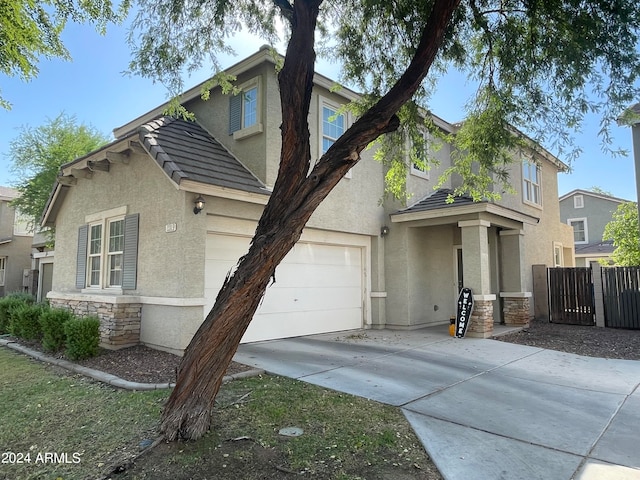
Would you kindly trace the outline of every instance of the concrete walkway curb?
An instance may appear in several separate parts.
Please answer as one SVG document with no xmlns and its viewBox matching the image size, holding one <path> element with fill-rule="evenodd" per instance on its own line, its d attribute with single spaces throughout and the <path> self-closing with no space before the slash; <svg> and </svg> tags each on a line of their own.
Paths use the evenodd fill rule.
<svg viewBox="0 0 640 480">
<path fill-rule="evenodd" d="M 145 391 L 174 388 L 175 383 L 142 383 L 129 381 L 108 373 L 82 366 L 69 361 L 48 356 L 38 351 L 31 349 L 11 340 L 0 338 L 0 345 L 7 347 L 13 350 L 31 357 L 39 361 L 55 365 L 70 371 L 80 374 L 109 385 L 126 390 L 139 391 Z M 226 376 L 223 379 L 223 384 L 236 379 L 241 379 L 261 375 L 265 373 L 263 369 L 253 369 L 248 371 Z"/>
</svg>

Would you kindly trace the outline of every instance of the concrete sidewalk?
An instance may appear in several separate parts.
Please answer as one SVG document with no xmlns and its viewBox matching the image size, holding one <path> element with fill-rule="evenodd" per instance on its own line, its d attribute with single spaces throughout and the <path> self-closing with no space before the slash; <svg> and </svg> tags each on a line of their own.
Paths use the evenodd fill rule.
<svg viewBox="0 0 640 480">
<path fill-rule="evenodd" d="M 446 480 L 538 479 L 543 480 L 640 480 L 640 362 L 591 358 L 491 340 L 448 337 L 446 326 L 406 332 L 374 330 L 319 335 L 241 345 L 234 359 L 270 372 L 400 407 Z"/>
</svg>

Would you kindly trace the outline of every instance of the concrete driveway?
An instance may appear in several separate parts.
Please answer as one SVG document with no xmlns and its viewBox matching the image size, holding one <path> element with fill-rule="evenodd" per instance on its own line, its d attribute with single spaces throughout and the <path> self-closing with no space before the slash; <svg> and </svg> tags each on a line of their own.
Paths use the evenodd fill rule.
<svg viewBox="0 0 640 480">
<path fill-rule="evenodd" d="M 449 337 L 445 326 L 406 332 L 371 330 L 319 335 L 241 345 L 235 357 L 236 361 L 277 374 L 400 407 L 445 479 L 452 480 L 526 479 L 555 480 L 640 480 L 640 362 L 591 358 L 491 340 Z"/>
</svg>

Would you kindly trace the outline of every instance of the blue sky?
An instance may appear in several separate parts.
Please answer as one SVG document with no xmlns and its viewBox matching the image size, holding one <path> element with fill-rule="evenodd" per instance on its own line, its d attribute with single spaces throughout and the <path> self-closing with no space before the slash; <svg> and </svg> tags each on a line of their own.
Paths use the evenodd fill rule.
<svg viewBox="0 0 640 480">
<path fill-rule="evenodd" d="M 3 97 L 14 105 L 10 111 L 0 109 L 0 185 L 11 186 L 16 182 L 10 171 L 9 142 L 19 135 L 21 126 L 37 127 L 62 112 L 76 117 L 79 122 L 91 125 L 108 136 L 115 129 L 167 100 L 165 88 L 148 80 L 124 75 L 130 56 L 126 40 L 127 28 L 110 26 L 105 37 L 98 35 L 92 27 L 71 24 L 64 32 L 63 39 L 73 59 L 70 63 L 56 59 L 42 61 L 39 66 L 40 72 L 37 78 L 27 83 L 15 78 L 0 76 L 0 88 Z M 636 200 L 636 192 L 630 129 L 616 126 L 612 127 L 613 147 L 629 151 L 627 157 L 613 157 L 602 151 L 598 137 L 599 118 L 588 117 L 582 132 L 576 139 L 584 153 L 572 163 L 572 172 L 558 177 L 560 195 L 577 188 L 588 189 L 596 185 L 620 198 Z M 465 116 L 463 107 L 473 89 L 459 76 L 452 74 L 442 78 L 430 104 L 431 110 L 446 121 L 457 122 Z M 229 66 L 258 50 L 263 41 L 243 36 L 231 41 L 239 55 L 235 57 L 221 57 L 223 66 Z M 317 71 L 331 78 L 337 78 L 337 67 L 321 60 L 317 67 Z M 203 71 L 185 80 L 185 87 L 189 88 L 206 79 L 210 72 Z"/>
</svg>

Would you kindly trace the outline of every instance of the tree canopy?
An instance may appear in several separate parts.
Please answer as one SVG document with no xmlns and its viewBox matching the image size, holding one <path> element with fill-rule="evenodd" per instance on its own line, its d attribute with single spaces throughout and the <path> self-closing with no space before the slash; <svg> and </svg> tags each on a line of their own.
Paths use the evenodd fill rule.
<svg viewBox="0 0 640 480">
<path fill-rule="evenodd" d="M 574 0 L 532 1 L 458 0 L 428 76 L 421 84 L 411 100 L 427 110 L 436 77 L 452 68 L 461 71 L 478 86 L 475 96 L 468 101 L 465 123 L 452 141 L 466 154 L 459 156 L 451 173 L 459 173 L 467 178 L 463 190 L 477 197 L 487 193 L 487 186 L 493 181 L 507 182 L 507 166 L 514 157 L 504 152 L 522 145 L 522 138 L 506 133 L 505 126 L 512 125 L 569 162 L 580 152 L 580 146 L 572 143 L 572 132 L 579 130 L 585 114 L 598 112 L 602 120 L 600 133 L 604 146 L 610 142 L 609 127 L 627 106 L 638 99 L 640 7 L 634 0 Z M 289 37 L 292 4 L 286 0 L 230 2 L 226 0 L 213 0 L 206 2 L 164 2 L 157 0 L 142 0 L 130 39 L 134 52 L 130 70 L 165 83 L 173 94 L 179 94 L 183 88 L 183 74 L 210 64 L 219 72 L 218 54 L 233 51 L 229 38 L 244 27 L 274 44 L 280 36 Z M 359 110 L 372 105 L 394 85 L 410 65 L 436 1 L 384 0 L 343 1 L 325 0 L 319 3 L 315 53 L 339 62 L 342 68 L 341 81 L 363 93 L 363 102 Z M 416 120 L 416 111 L 406 106 L 399 116 L 402 122 L 400 133 L 411 132 L 407 125 Z M 384 161 L 407 159 L 406 155 L 389 156 L 396 148 L 388 148 Z"/>
<path fill-rule="evenodd" d="M 20 212 L 28 218 L 32 227 L 39 225 L 42 214 L 61 165 L 83 156 L 108 142 L 109 138 L 91 127 L 77 122 L 75 117 L 62 113 L 53 119 L 48 119 L 46 123 L 38 127 L 23 126 L 18 136 L 10 142 L 9 154 L 12 172 L 16 175 L 17 181 L 15 188 L 20 192 L 20 197 L 12 201 L 12 205 L 18 208 Z"/>
<path fill-rule="evenodd" d="M 69 20 L 77 22 L 88 22 L 94 24 L 99 33 L 103 33 L 107 24 L 122 21 L 125 17 L 129 8 L 130 0 L 123 0 L 116 10 L 110 0 L 47 0 L 43 1 L 23 0 L 5 0 L 0 3 L 0 71 L 8 76 L 17 76 L 27 81 L 37 76 L 39 63 L 42 57 L 47 58 L 56 57 L 69 60 L 70 56 L 61 39 L 62 31 Z M 0 95 L 0 106 L 9 109 L 11 104 Z"/>
<path fill-rule="evenodd" d="M 609 239 L 613 241 L 613 245 L 616 247 L 612 255 L 615 264 L 621 266 L 640 266 L 640 235 L 637 204 L 634 202 L 627 202 L 619 205 L 617 209 L 613 214 L 612 220 L 605 227 L 603 234 L 603 239 Z"/>
</svg>

